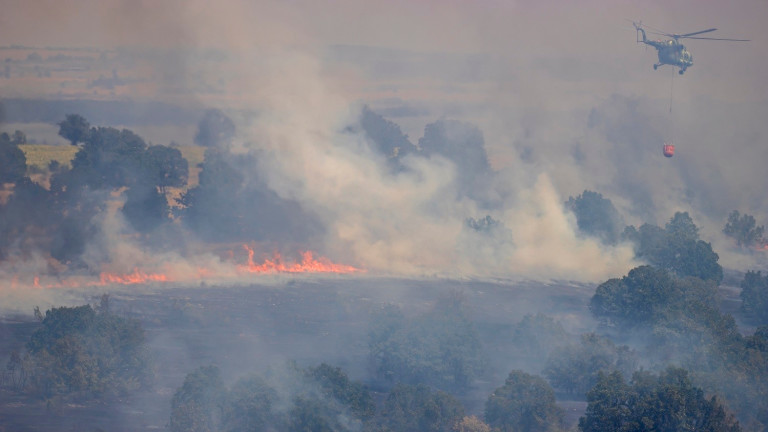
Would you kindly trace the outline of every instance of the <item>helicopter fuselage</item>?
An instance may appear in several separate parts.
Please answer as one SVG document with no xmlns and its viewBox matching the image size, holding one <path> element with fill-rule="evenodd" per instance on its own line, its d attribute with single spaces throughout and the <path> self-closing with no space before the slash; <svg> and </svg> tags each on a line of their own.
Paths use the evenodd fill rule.
<svg viewBox="0 0 768 432">
<path fill-rule="evenodd" d="M 653 65 L 656 70 L 659 66 L 666 65 L 670 65 L 679 67 L 679 74 L 683 74 L 687 68 L 693 65 L 693 61 L 691 53 L 686 49 L 684 45 L 675 39 L 663 40 L 647 40 L 644 29 L 639 29 L 642 35 L 642 40 L 638 40 L 657 49 L 659 62 Z"/>
</svg>

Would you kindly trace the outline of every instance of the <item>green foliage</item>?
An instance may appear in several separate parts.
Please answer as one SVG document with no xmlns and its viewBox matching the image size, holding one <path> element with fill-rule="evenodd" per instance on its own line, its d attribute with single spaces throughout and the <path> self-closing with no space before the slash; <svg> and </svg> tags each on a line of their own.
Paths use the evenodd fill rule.
<svg viewBox="0 0 768 432">
<path fill-rule="evenodd" d="M 58 134 L 64 138 L 70 141 L 72 145 L 76 145 L 81 142 L 85 142 L 89 135 L 90 131 L 90 125 L 85 118 L 77 114 L 67 114 L 64 120 L 58 124 L 60 128 Z"/>
<path fill-rule="evenodd" d="M 338 420 L 335 416 L 328 412 L 325 405 L 321 400 L 299 396 L 293 400 L 293 406 L 288 414 L 288 430 L 300 432 L 342 432 L 348 430 Z"/>
<path fill-rule="evenodd" d="M 372 398 L 366 387 L 362 383 L 349 380 L 348 376 L 342 370 L 323 363 L 317 367 L 309 368 L 305 371 L 305 375 L 320 386 L 321 392 L 324 397 L 334 399 L 343 405 L 348 407 L 352 415 L 359 419 L 364 420 L 370 418 L 375 413 L 375 406 Z"/>
<path fill-rule="evenodd" d="M 166 197 L 154 186 L 140 185 L 136 185 L 125 191 L 126 201 L 122 210 L 127 219 L 136 230 L 142 232 L 150 232 L 169 220 L 170 211 Z"/>
<path fill-rule="evenodd" d="M 756 226 L 756 221 L 753 216 L 746 214 L 741 215 L 737 210 L 733 210 L 729 215 L 725 226 L 723 230 L 724 234 L 736 240 L 738 245 L 747 248 L 761 245 L 767 241 L 763 238 L 764 230 L 764 226 Z"/>
<path fill-rule="evenodd" d="M 410 319 L 404 319 L 402 313 L 395 307 L 389 307 L 374 315 L 369 330 L 369 341 L 370 357 L 376 369 L 378 377 L 392 383 L 397 382 L 424 383 L 444 390 L 463 392 L 468 388 L 473 378 L 481 372 L 484 366 L 484 360 L 481 343 L 470 317 L 463 297 L 454 293 L 439 300 L 431 311 L 423 315 Z"/>
<path fill-rule="evenodd" d="M 419 139 L 418 146 L 420 153 L 428 157 L 438 156 L 446 158 L 456 166 L 456 177 L 459 195 L 475 197 L 486 187 L 487 176 L 491 171 L 485 147 L 483 135 L 479 128 L 469 123 L 456 120 L 441 119 L 433 123 L 426 125 L 423 137 Z"/>
<path fill-rule="evenodd" d="M 573 212 L 577 220 L 577 226 L 582 233 L 599 238 L 603 243 L 610 244 L 614 244 L 618 241 L 620 232 L 623 228 L 623 224 L 621 216 L 610 200 L 605 198 L 600 194 L 586 189 L 583 193 L 575 198 L 571 197 L 565 204 L 565 208 Z"/>
<path fill-rule="evenodd" d="M 455 432 L 491 432 L 491 428 L 487 424 L 483 422 L 475 416 L 465 416 L 454 428 Z"/>
<path fill-rule="evenodd" d="M 166 187 L 181 187 L 186 186 L 189 175 L 188 161 L 184 159 L 179 149 L 160 145 L 148 146 L 145 159 L 146 159 L 150 176 L 149 184 L 157 186 L 164 192 Z"/>
<path fill-rule="evenodd" d="M 235 134 L 235 126 L 231 119 L 218 109 L 209 109 L 204 114 L 197 126 L 198 128 L 194 139 L 194 143 L 201 146 L 214 147 L 228 142 Z"/>
<path fill-rule="evenodd" d="M 27 138 L 26 134 L 22 131 L 19 130 L 15 130 L 11 138 L 13 144 L 20 145 L 22 145 L 27 144 Z"/>
<path fill-rule="evenodd" d="M 14 183 L 21 180 L 25 176 L 27 168 L 25 153 L 19 148 L 17 144 L 13 143 L 7 133 L 2 133 L 0 136 L 0 187 L 5 183 Z"/>
<path fill-rule="evenodd" d="M 278 401 L 278 393 L 261 378 L 255 375 L 238 380 L 223 399 L 222 432 L 253 432 L 270 431 L 280 421 L 272 409 Z"/>
<path fill-rule="evenodd" d="M 86 139 L 83 146 L 72 161 L 72 175 L 76 177 L 77 185 L 86 185 L 93 189 L 110 188 L 117 188 L 134 184 L 147 178 L 147 171 L 144 163 L 144 156 L 147 146 L 143 139 L 128 129 L 119 130 L 111 127 L 96 127 L 91 130 Z"/>
<path fill-rule="evenodd" d="M 222 402 L 225 396 L 225 390 L 219 369 L 214 365 L 200 367 L 186 376 L 183 384 L 174 394 L 171 405 L 171 414 L 169 426 L 171 432 L 206 432 L 219 430 L 221 419 L 221 410 Z"/>
<path fill-rule="evenodd" d="M 510 341 L 516 352 L 521 356 L 528 358 L 537 363 L 543 363 L 552 350 L 568 343 L 570 339 L 570 335 L 566 332 L 560 323 L 552 318 L 538 312 L 536 315 L 527 315 L 519 322 L 512 327 L 511 337 Z"/>
<path fill-rule="evenodd" d="M 741 311 L 751 319 L 756 322 L 762 324 L 768 324 L 768 275 L 763 276 L 760 271 L 747 271 L 740 285 L 742 289 L 740 295 L 742 302 Z"/>
<path fill-rule="evenodd" d="M 41 328 L 32 335 L 27 347 L 35 365 L 35 371 L 32 378 L 35 393 L 42 396 L 56 395 L 90 397 L 95 396 L 124 395 L 135 389 L 149 385 L 152 373 L 145 347 L 144 330 L 138 322 L 107 313 L 96 313 L 90 305 L 70 308 L 64 307 L 47 310 Z"/>
<path fill-rule="evenodd" d="M 435 391 L 423 384 L 415 385 L 397 384 L 388 394 L 380 412 L 367 429 L 372 432 L 421 432 L 425 431 L 436 432 L 451 432 L 464 416 L 464 409 L 460 402 L 449 394 L 441 391 Z"/>
<path fill-rule="evenodd" d="M 376 146 L 378 150 L 392 161 L 397 161 L 404 156 L 415 151 L 416 147 L 410 142 L 407 135 L 403 133 L 398 125 L 392 122 L 387 120 L 382 116 L 372 111 L 368 106 L 364 106 L 362 110 L 360 121 L 360 125 L 365 133 Z"/>
<path fill-rule="evenodd" d="M 205 155 L 197 186 L 190 189 L 180 197 L 178 201 L 183 207 L 181 215 L 185 223 L 205 238 L 216 235 L 223 235 L 227 238 L 236 238 L 242 236 L 244 221 L 236 209 L 242 207 L 242 199 L 239 194 L 244 180 L 242 176 L 227 159 L 224 153 L 216 149 L 207 149 Z"/>
<path fill-rule="evenodd" d="M 530 375 L 519 370 L 515 370 L 510 373 L 503 386 L 496 389 L 489 397 L 485 405 L 485 421 L 496 430 L 504 432 L 526 431 L 535 432 L 557 431 L 562 420 L 563 412 L 556 404 L 554 392 L 548 383 L 541 377 Z"/>
<path fill-rule="evenodd" d="M 664 229 L 648 224 L 642 225 L 639 230 L 631 226 L 626 228 L 622 235 L 623 239 L 635 242 L 635 253 L 638 258 L 646 260 L 649 264 L 669 270 L 680 276 L 691 276 L 714 281 L 719 284 L 723 277 L 722 267 L 718 264 L 719 256 L 712 249 L 711 244 L 699 239 L 698 230 L 687 212 L 677 212 Z"/>
<path fill-rule="evenodd" d="M 677 355 L 682 355 L 686 358 L 704 355 L 714 341 L 729 341 L 738 333 L 732 317 L 720 313 L 717 308 L 717 286 L 714 281 L 704 281 L 692 277 L 681 279 L 673 278 L 664 270 L 648 266 L 642 266 L 631 270 L 623 279 L 611 279 L 598 286 L 589 306 L 593 315 L 605 324 L 623 331 L 634 331 L 645 336 L 650 350 L 667 362 Z"/>
<path fill-rule="evenodd" d="M 668 235 L 685 240 L 694 241 L 700 240 L 699 239 L 698 229 L 690 216 L 687 212 L 676 212 L 671 219 L 666 225 L 665 230 Z"/>
<path fill-rule="evenodd" d="M 583 432 L 675 431 L 736 432 L 742 430 L 737 422 L 715 397 L 708 399 L 704 397 L 704 392 L 693 385 L 685 369 L 669 368 L 658 376 L 645 372 L 636 372 L 630 384 L 625 383 L 620 372 L 601 373 L 596 384 L 588 393 L 588 406 L 584 417 L 579 419 L 579 430 Z"/>
<path fill-rule="evenodd" d="M 419 148 L 426 155 L 439 154 L 453 161 L 461 168 L 467 168 L 473 173 L 486 171 L 490 169 L 484 145 L 483 133 L 474 125 L 456 120 L 442 119 L 436 122 L 426 125 L 423 137 L 419 139 Z"/>
<path fill-rule="evenodd" d="M 638 358 L 636 353 L 626 346 L 617 346 L 609 339 L 592 333 L 582 334 L 580 343 L 569 345 L 553 350 L 548 359 L 543 372 L 555 388 L 574 395 L 583 395 L 596 383 L 600 372 L 614 371 L 618 370 L 623 373 L 631 373 L 635 370 Z"/>
<path fill-rule="evenodd" d="M 611 279 L 598 286 L 595 293 L 590 302 L 589 308 L 596 317 L 608 323 L 627 328 L 646 325 L 652 322 L 658 314 L 660 309 L 665 308 L 675 295 L 674 282 L 667 271 L 649 266 L 641 266 L 630 270 L 629 274 L 621 279 Z"/>
</svg>

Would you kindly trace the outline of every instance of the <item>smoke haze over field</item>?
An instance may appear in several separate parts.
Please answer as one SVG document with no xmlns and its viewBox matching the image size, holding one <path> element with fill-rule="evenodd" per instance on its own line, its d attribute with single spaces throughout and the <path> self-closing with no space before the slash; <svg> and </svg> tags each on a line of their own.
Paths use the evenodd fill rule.
<svg viewBox="0 0 768 432">
<path fill-rule="evenodd" d="M 761 1 L 740 1 L 727 5 L 717 1 L 657 1 L 519 2 L 403 1 L 183 2 L 29 2 L 5 0 L 0 36 L 13 69 L 8 78 L 0 78 L 0 94 L 15 97 L 155 100 L 195 107 L 218 107 L 232 115 L 238 130 L 228 152 L 254 164 L 241 168 L 246 188 L 264 184 L 281 198 L 296 203 L 322 225 L 304 240 L 332 259 L 382 274 L 549 278 L 599 281 L 626 273 L 636 263 L 629 245 L 607 246 L 577 233 L 575 217 L 563 209 L 563 202 L 589 188 L 611 199 L 630 224 L 665 223 L 675 211 L 690 211 L 708 241 L 718 240 L 727 214 L 734 208 L 768 222 L 768 206 L 758 185 L 767 184 L 768 88 L 765 84 L 768 5 Z M 357 126 L 363 104 L 399 125 L 416 146 L 427 125 L 441 119 L 478 126 L 491 169 L 466 168 L 457 153 L 402 155 L 402 170 L 390 170 L 387 157 Z M 751 39 L 747 44 L 687 41 L 696 64 L 680 78 L 667 65 L 654 72 L 655 52 L 635 45 L 633 29 L 626 19 L 639 20 L 676 34 L 717 26 L 717 36 Z M 185 268 L 192 261 L 189 244 L 180 252 L 151 253 L 125 240 L 126 226 L 120 217 L 102 216 L 104 230 L 88 255 L 120 262 L 126 269 L 164 261 Z M 114 80 L 108 83 L 95 72 L 52 69 L 51 76 L 34 77 L 22 61 L 31 49 L 8 46 L 36 47 L 45 60 L 60 47 L 94 49 L 73 52 Z M 491 233 L 469 229 L 466 222 L 488 216 L 501 223 Z M 660 148 L 664 141 L 674 141 L 678 153 L 670 160 L 663 159 Z M 206 254 L 206 267 L 222 264 Z M 465 139 L 451 131 L 445 139 Z"/>
</svg>

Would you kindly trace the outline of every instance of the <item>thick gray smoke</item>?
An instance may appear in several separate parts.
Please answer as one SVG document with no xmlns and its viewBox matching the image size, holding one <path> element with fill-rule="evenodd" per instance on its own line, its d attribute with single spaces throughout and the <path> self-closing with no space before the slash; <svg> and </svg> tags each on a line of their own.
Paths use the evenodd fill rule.
<svg viewBox="0 0 768 432">
<path fill-rule="evenodd" d="M 707 240 L 717 240 L 724 217 L 732 208 L 761 215 L 767 212 L 754 185 L 765 175 L 758 162 L 763 159 L 765 92 L 756 86 L 763 59 L 746 55 L 743 47 L 727 49 L 720 45 L 696 45 L 697 65 L 671 85 L 667 67 L 655 73 L 649 68 L 654 56 L 633 46 L 633 28 L 623 26 L 623 18 L 639 16 L 669 31 L 709 26 L 714 17 L 723 28 L 759 42 L 764 37 L 754 19 L 765 6 L 745 3 L 720 15 L 718 4 L 649 4 L 639 8 L 595 1 L 584 7 L 562 4 L 555 11 L 533 5 L 469 5 L 454 2 L 436 12 L 427 5 L 412 5 L 403 10 L 380 4 L 364 11 L 359 4 L 341 1 L 330 9 L 307 3 L 224 4 L 216 8 L 195 1 L 178 8 L 131 2 L 63 10 L 54 18 L 20 2 L 11 6 L 19 18 L 1 29 L 3 38 L 48 47 L 50 35 L 17 24 L 26 20 L 48 23 L 60 43 L 95 46 L 121 79 L 110 98 L 128 95 L 220 108 L 234 119 L 238 131 L 227 151 L 241 162 L 244 188 L 266 188 L 277 202 L 288 202 L 318 224 L 290 242 L 305 242 L 326 256 L 381 274 L 529 277 L 598 280 L 625 272 L 634 264 L 629 246 L 608 247 L 577 233 L 574 217 L 563 209 L 563 202 L 589 188 L 611 199 L 629 223 L 662 223 L 678 209 L 691 212 Z M 135 239 L 122 217 L 107 213 L 99 216 L 100 237 L 87 247 L 86 260 L 107 258 L 123 269 L 170 267 L 162 271 L 227 265 L 188 239 L 183 248 L 156 250 Z M 399 170 L 392 170 L 391 154 L 379 152 L 359 126 L 363 103 L 400 125 L 417 149 L 398 156 Z M 14 95 L 46 93 L 22 75 L 0 83 Z M 472 229 L 466 221 L 494 220 L 500 235 Z M 664 141 L 675 141 L 679 155 L 667 161 L 659 153 Z M 690 11 L 680 23 L 667 20 L 673 11 Z M 746 72 L 733 80 L 734 64 L 741 64 Z M 255 212 L 253 224 L 273 214 Z M 8 51 L 15 69 L 19 52 Z M 674 93 L 674 111 L 669 114 L 670 90 Z"/>
</svg>

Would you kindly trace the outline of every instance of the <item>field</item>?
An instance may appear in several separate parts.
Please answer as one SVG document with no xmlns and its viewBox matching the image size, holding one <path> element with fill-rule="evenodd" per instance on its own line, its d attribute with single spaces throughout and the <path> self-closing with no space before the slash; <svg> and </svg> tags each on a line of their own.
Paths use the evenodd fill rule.
<svg viewBox="0 0 768 432">
<path fill-rule="evenodd" d="M 68 166 L 78 150 L 77 147 L 69 145 L 50 145 L 28 144 L 19 146 L 24 153 L 27 160 L 27 166 L 37 171 L 46 171 L 50 161 L 55 160 L 61 164 Z"/>
</svg>

